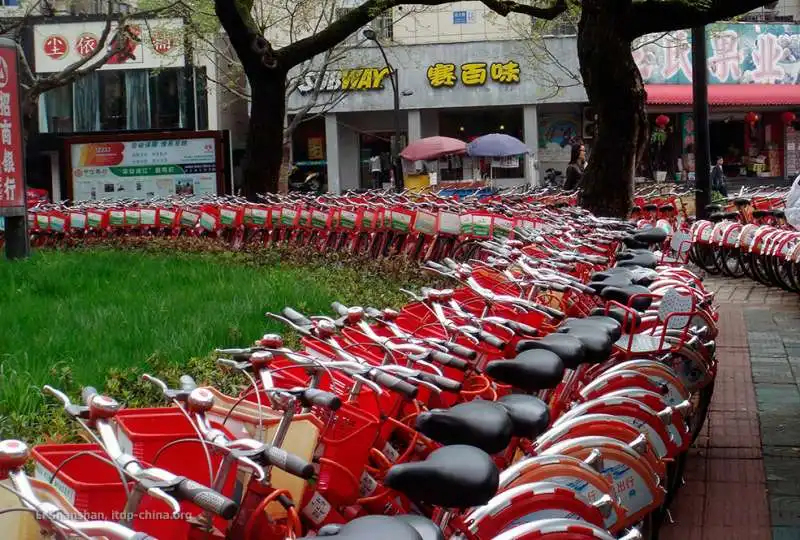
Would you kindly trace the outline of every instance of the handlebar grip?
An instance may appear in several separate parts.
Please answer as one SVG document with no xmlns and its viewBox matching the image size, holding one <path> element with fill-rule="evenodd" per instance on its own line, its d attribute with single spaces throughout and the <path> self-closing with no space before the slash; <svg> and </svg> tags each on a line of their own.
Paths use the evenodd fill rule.
<svg viewBox="0 0 800 540">
<path fill-rule="evenodd" d="M 182 375 L 179 380 L 180 389 L 184 391 L 191 391 L 198 387 L 195 381 L 191 376 L 187 375 Z"/>
<path fill-rule="evenodd" d="M 443 345 L 453 354 L 459 357 L 464 358 L 468 360 L 474 360 L 478 357 L 478 352 L 474 350 L 458 344 L 450 342 L 445 342 Z"/>
<path fill-rule="evenodd" d="M 290 321 L 298 326 L 304 327 L 313 325 L 312 321 L 307 318 L 303 315 L 291 308 L 287 307 L 282 310 L 283 316 Z"/>
<path fill-rule="evenodd" d="M 409 399 L 415 399 L 418 392 L 418 388 L 412 384 L 405 381 L 395 376 L 385 372 L 374 369 L 368 372 L 367 376 L 376 383 L 384 387 L 389 390 L 393 390 L 402 394 Z"/>
<path fill-rule="evenodd" d="M 498 337 L 492 334 L 485 331 L 480 331 L 476 336 L 479 340 L 484 342 L 489 345 L 498 349 L 502 349 L 506 347 L 506 342 Z"/>
<path fill-rule="evenodd" d="M 81 394 L 81 398 L 84 404 L 88 406 L 92 398 L 99 393 L 97 389 L 91 386 L 87 386 L 82 389 Z"/>
<path fill-rule="evenodd" d="M 264 452 L 264 457 L 267 463 L 276 467 L 288 473 L 306 480 L 312 478 L 315 472 L 314 466 L 305 460 L 280 448 L 274 446 L 266 445 Z"/>
<path fill-rule="evenodd" d="M 425 372 L 420 372 L 417 378 L 425 382 L 433 384 L 444 391 L 455 393 L 460 392 L 462 385 L 460 382 L 443 376 Z"/>
<path fill-rule="evenodd" d="M 465 372 L 468 366 L 468 362 L 465 360 L 444 352 L 438 351 L 432 351 L 430 357 L 431 360 L 441 365 L 451 367 Z"/>
<path fill-rule="evenodd" d="M 207 511 L 211 512 L 227 520 L 233 519 L 238 511 L 238 504 L 230 499 L 206 486 L 187 478 L 185 479 L 176 486 L 174 493 L 177 499 L 188 501 Z"/>
<path fill-rule="evenodd" d="M 440 264 L 433 261 L 429 261 L 425 264 L 432 269 L 440 272 L 447 273 L 451 270 L 450 269 Z"/>
<path fill-rule="evenodd" d="M 566 318 L 565 314 L 559 310 L 546 306 L 541 305 L 536 307 L 544 312 L 548 314 L 555 319 L 562 320 Z"/>
<path fill-rule="evenodd" d="M 538 329 L 526 324 L 514 321 L 510 321 L 507 325 L 509 328 L 517 334 L 522 334 L 526 336 L 536 336 L 539 334 Z"/>
<path fill-rule="evenodd" d="M 333 393 L 317 389 L 311 388 L 303 391 L 299 397 L 303 406 L 319 406 L 334 411 L 339 409 L 342 404 L 341 399 Z"/>
<path fill-rule="evenodd" d="M 595 290 L 587 285 L 582 283 L 574 283 L 573 285 L 579 289 L 584 293 L 591 295 L 595 295 L 597 294 Z"/>
<path fill-rule="evenodd" d="M 333 302 L 331 305 L 332 309 L 339 315 L 344 317 L 348 315 L 348 308 L 342 304 L 338 302 Z"/>
</svg>

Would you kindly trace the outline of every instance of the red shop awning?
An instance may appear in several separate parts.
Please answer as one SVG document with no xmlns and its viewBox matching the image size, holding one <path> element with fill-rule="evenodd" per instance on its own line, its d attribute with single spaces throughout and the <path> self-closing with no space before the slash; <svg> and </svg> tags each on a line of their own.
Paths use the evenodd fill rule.
<svg viewBox="0 0 800 540">
<path fill-rule="evenodd" d="M 800 85 L 733 84 L 717 84 L 708 86 L 708 93 L 709 105 L 716 106 L 769 106 L 800 105 Z M 680 85 L 656 85 L 645 85 L 647 96 L 647 103 L 653 105 L 692 105 L 692 84 Z"/>
</svg>

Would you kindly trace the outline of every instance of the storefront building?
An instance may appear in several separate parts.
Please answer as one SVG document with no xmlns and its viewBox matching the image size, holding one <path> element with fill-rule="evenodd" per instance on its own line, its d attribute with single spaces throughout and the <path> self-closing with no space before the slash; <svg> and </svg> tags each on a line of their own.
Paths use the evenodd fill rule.
<svg viewBox="0 0 800 540">
<path fill-rule="evenodd" d="M 542 67 L 531 68 L 534 63 L 529 46 L 519 41 L 498 41 L 386 47 L 388 61 L 398 72 L 400 101 L 401 146 L 424 137 L 439 135 L 468 140 L 474 137 L 495 132 L 507 133 L 525 142 L 533 153 L 526 159 L 493 163 L 491 175 L 496 185 L 512 185 L 535 181 L 539 174 L 550 167 L 564 170 L 569 159 L 569 140 L 582 135 L 582 116 L 585 94 L 582 87 L 568 84 L 569 70 L 576 70 L 573 38 L 552 39 L 549 50 L 566 69 L 542 75 Z M 381 157 L 381 169 L 387 170 L 394 134 L 393 92 L 388 70 L 378 48 L 366 47 L 350 53 L 346 64 L 323 73 L 309 72 L 296 92 L 290 95 L 289 109 L 302 107 L 322 76 L 317 106 L 328 110 L 323 117 L 304 122 L 293 135 L 293 155 L 295 163 L 324 165 L 331 192 L 372 186 L 372 157 Z M 449 159 L 438 164 L 441 180 L 477 180 L 484 176 L 486 163 L 465 159 Z"/>
<path fill-rule="evenodd" d="M 708 27 L 707 35 L 710 123 L 710 148 L 713 163 L 721 156 L 727 177 L 765 183 L 793 178 L 800 173 L 800 81 L 800 25 L 768 24 L 718 24 Z M 635 49 L 634 55 L 646 85 L 651 123 L 660 115 L 666 115 L 670 120 L 662 139 L 651 144 L 649 165 L 653 169 L 665 171 L 668 177 L 686 177 L 694 174 L 694 125 L 692 111 L 692 70 L 689 32 L 675 32 L 659 41 L 647 43 Z"/>
<path fill-rule="evenodd" d="M 573 78 L 578 72 L 575 36 L 547 37 L 547 55 L 533 54 L 529 43 L 515 40 L 428 44 L 384 47 L 389 61 L 399 74 L 401 145 L 434 134 L 467 140 L 491 132 L 505 132 L 523 141 L 534 152 L 523 161 L 493 170 L 497 185 L 511 185 L 538 181 L 550 167 L 563 172 L 569 160 L 569 142 L 581 137 L 591 152 L 594 116 L 582 88 Z M 755 181 L 790 177 L 800 172 L 800 125 L 785 121 L 793 111 L 800 118 L 800 25 L 739 24 L 717 25 L 708 28 L 712 157 L 723 156 L 728 177 L 746 176 Z M 308 72 L 297 91 L 290 96 L 289 109 L 298 109 L 307 103 L 321 76 L 318 106 L 325 114 L 302 124 L 294 134 L 293 153 L 295 162 L 312 164 L 327 171 L 329 190 L 339 191 L 372 185 L 371 157 L 380 156 L 385 168 L 394 135 L 393 92 L 385 62 L 376 47 L 363 47 L 352 50 L 341 64 L 323 73 Z M 646 84 L 653 132 L 660 114 L 670 118 L 664 137 L 655 138 L 638 175 L 645 178 L 684 179 L 694 173 L 691 71 L 689 32 L 676 32 L 660 39 L 668 43 L 646 38 L 633 52 Z M 441 181 L 482 178 L 482 164 L 470 161 L 439 163 Z"/>
<path fill-rule="evenodd" d="M 118 46 L 114 41 L 123 31 L 128 37 L 126 47 L 97 69 L 67 84 L 44 93 L 38 103 L 38 133 L 32 134 L 28 147 L 28 181 L 31 186 L 48 190 L 56 201 L 73 196 L 71 158 L 66 149 L 70 140 L 89 137 L 108 136 L 110 141 L 116 137 L 136 137 L 141 134 L 203 131 L 216 128 L 215 103 L 210 107 L 205 75 L 207 67 L 188 58 L 184 47 L 183 20 L 178 18 L 152 19 L 144 21 L 130 20 L 120 32 L 114 23 L 104 49 L 97 52 L 106 23 L 104 17 L 94 21 L 65 16 L 56 20 L 42 18 L 43 23 L 29 26 L 25 42 L 26 53 L 34 73 L 44 76 L 53 73 L 61 73 L 80 62 L 86 62 L 80 69 L 85 69 L 106 55 L 109 48 Z"/>
</svg>

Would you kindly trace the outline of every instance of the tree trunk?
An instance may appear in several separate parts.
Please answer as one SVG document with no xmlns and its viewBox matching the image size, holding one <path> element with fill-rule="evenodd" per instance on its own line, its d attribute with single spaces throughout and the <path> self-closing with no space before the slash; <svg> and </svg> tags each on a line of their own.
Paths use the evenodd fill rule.
<svg viewBox="0 0 800 540">
<path fill-rule="evenodd" d="M 245 196 L 252 201 L 258 193 L 277 192 L 284 150 L 283 137 L 283 130 L 285 110 L 285 95 L 286 73 L 279 69 L 263 70 L 250 80 L 251 86 L 251 108 L 247 142 L 247 157 L 246 166 L 243 172 Z"/>
<path fill-rule="evenodd" d="M 578 31 L 578 51 L 581 73 L 589 100 L 597 115 L 597 133 L 582 186 L 580 204 L 599 216 L 627 217 L 632 204 L 634 171 L 638 160 L 645 147 L 648 134 L 648 126 L 645 108 L 645 92 L 642 78 L 633 58 L 631 41 L 626 38 L 626 29 L 636 22 L 629 19 L 630 2 L 618 2 L 614 0 L 584 0 Z"/>
<path fill-rule="evenodd" d="M 27 145 L 30 136 L 37 133 L 39 129 L 38 122 L 39 117 L 38 112 L 38 106 L 39 94 L 33 95 L 24 92 L 21 98 L 22 121 L 23 137 L 23 145 Z"/>
</svg>

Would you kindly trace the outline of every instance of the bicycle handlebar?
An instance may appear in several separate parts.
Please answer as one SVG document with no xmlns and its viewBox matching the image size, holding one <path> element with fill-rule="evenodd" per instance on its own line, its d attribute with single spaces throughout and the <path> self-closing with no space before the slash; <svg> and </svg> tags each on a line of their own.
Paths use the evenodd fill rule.
<svg viewBox="0 0 800 540">
<path fill-rule="evenodd" d="M 146 533 L 137 532 L 115 522 L 95 520 L 84 521 L 72 519 L 60 508 L 52 503 L 39 500 L 24 470 L 25 463 L 29 460 L 30 451 L 26 444 L 17 440 L 2 440 L 0 444 L 0 469 L 8 470 L 8 475 L 14 488 L 13 490 L 8 489 L 17 495 L 24 507 L 34 511 L 37 521 L 46 521 L 54 527 L 66 533 L 71 532 L 91 537 L 100 536 L 106 537 L 112 540 L 157 540 Z"/>
<path fill-rule="evenodd" d="M 66 395 L 46 384 L 44 390 L 60 399 L 64 403 L 66 411 L 73 417 L 93 420 L 103 448 L 119 469 L 143 486 L 149 495 L 162 501 L 171 507 L 175 516 L 179 515 L 181 509 L 178 500 L 191 502 L 203 509 L 230 520 L 238 511 L 238 504 L 212 489 L 184 477 L 177 476 L 165 470 L 153 467 L 145 468 L 133 457 L 123 452 L 114 430 L 108 421 L 119 409 L 119 405 L 115 400 L 100 394 L 92 387 L 84 387 L 81 394 L 86 407 L 75 407 Z"/>
</svg>

